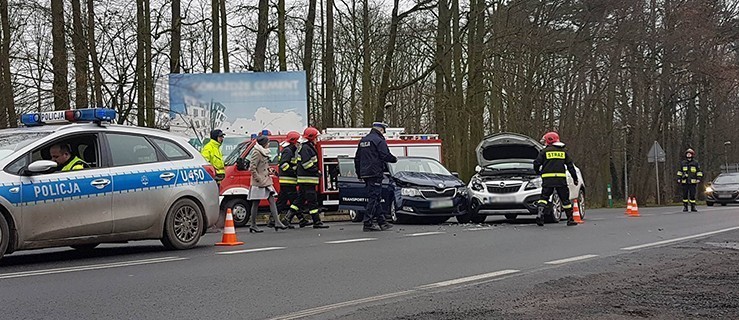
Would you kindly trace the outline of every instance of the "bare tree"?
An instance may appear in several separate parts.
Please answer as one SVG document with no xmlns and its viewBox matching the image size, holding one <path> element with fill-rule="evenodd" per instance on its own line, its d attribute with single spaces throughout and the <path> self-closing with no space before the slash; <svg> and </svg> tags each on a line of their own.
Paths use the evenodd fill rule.
<svg viewBox="0 0 739 320">
<path fill-rule="evenodd" d="M 212 0 L 211 10 L 212 32 L 212 55 L 213 59 L 212 64 L 212 73 L 220 73 L 220 35 L 219 8 L 220 10 L 219 0 Z M 223 22 L 225 25 L 226 21 Z"/>
<path fill-rule="evenodd" d="M 84 31 L 80 0 L 71 0 L 72 6 L 73 21 L 72 44 L 74 49 L 75 87 L 75 104 L 76 108 L 85 108 L 89 107 L 88 84 L 88 74 L 89 70 L 88 57 L 88 46 Z"/>
<path fill-rule="evenodd" d="M 51 0 L 52 29 L 53 49 L 52 63 L 54 76 L 53 96 L 54 94 L 54 106 L 55 110 L 65 110 L 69 108 L 68 69 L 67 52 L 64 28 L 65 30 L 64 15 L 64 7 L 63 0 Z"/>
<path fill-rule="evenodd" d="M 170 54 L 170 73 L 180 73 L 180 64 L 182 34 L 181 1 L 179 0 L 173 0 L 171 13 L 172 17 L 172 24 Z"/>
<path fill-rule="evenodd" d="M 89 53 L 91 58 L 93 70 L 93 99 L 97 107 L 103 107 L 103 93 L 102 89 L 103 83 L 103 79 L 100 70 L 100 63 L 98 57 L 95 34 L 95 11 L 94 0 L 87 0 L 87 11 L 88 17 L 87 22 L 88 26 L 87 35 L 88 39 L 87 44 L 89 48 Z"/>
<path fill-rule="evenodd" d="M 258 16 L 256 44 L 254 54 L 254 71 L 261 72 L 265 71 L 265 63 L 267 46 L 267 42 L 269 35 L 268 27 L 269 1 L 267 0 L 259 0 L 258 9 Z"/>
<path fill-rule="evenodd" d="M 2 103 L 2 107 L 0 107 L 0 128 L 12 127 L 16 127 L 17 123 L 10 68 L 10 50 L 11 32 L 8 11 L 8 0 L 0 0 L 0 35 L 2 40 L 0 44 L 0 103 Z"/>
</svg>

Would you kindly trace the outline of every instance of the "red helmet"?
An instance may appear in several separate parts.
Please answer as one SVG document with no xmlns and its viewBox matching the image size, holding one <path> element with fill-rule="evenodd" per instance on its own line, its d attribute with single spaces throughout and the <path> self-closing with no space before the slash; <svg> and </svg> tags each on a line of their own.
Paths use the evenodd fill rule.
<svg viewBox="0 0 739 320">
<path fill-rule="evenodd" d="M 304 130 L 303 137 L 309 141 L 315 141 L 319 135 L 320 134 L 319 130 L 313 127 L 309 127 Z"/>
<path fill-rule="evenodd" d="M 547 145 L 551 145 L 555 143 L 560 142 L 560 138 L 557 132 L 548 132 L 542 137 L 542 141 Z"/>
<path fill-rule="evenodd" d="M 287 133 L 286 140 L 288 143 L 293 144 L 297 143 L 301 136 L 299 132 L 295 131 L 291 131 Z"/>
<path fill-rule="evenodd" d="M 690 154 L 693 157 L 695 157 L 696 153 L 692 148 L 690 148 L 686 150 L 686 154 Z"/>
</svg>

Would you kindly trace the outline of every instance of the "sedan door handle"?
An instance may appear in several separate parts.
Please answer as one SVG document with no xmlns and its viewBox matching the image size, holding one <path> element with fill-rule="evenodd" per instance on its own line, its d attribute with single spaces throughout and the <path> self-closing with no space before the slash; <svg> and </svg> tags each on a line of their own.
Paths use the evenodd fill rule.
<svg viewBox="0 0 739 320">
<path fill-rule="evenodd" d="M 175 174 L 170 172 L 165 172 L 167 173 L 162 173 L 159 177 L 164 180 L 167 181 L 171 180 L 172 179 L 176 176 Z"/>
<path fill-rule="evenodd" d="M 91 182 L 91 185 L 99 189 L 102 189 L 109 185 L 111 181 L 108 179 L 96 179 Z"/>
</svg>

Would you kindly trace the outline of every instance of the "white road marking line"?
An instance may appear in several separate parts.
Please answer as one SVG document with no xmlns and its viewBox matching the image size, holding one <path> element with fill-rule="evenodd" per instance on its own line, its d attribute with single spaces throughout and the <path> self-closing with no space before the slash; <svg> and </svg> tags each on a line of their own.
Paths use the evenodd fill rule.
<svg viewBox="0 0 739 320">
<path fill-rule="evenodd" d="M 405 236 L 412 237 L 420 236 L 435 235 L 440 234 L 444 234 L 447 232 L 426 232 L 422 233 L 418 233 L 408 234 Z"/>
<path fill-rule="evenodd" d="M 715 231 L 707 232 L 699 234 L 661 241 L 629 247 L 621 248 L 621 250 L 629 251 L 634 250 L 656 246 L 678 242 L 685 240 L 693 239 L 716 234 L 735 230 L 739 230 L 739 226 L 736 227 L 728 228 Z"/>
<path fill-rule="evenodd" d="M 445 281 L 440 282 L 421 286 L 416 288 L 420 290 L 431 289 L 449 286 L 465 283 L 467 282 L 483 280 L 487 279 L 506 275 L 519 272 L 521 270 L 503 270 L 499 271 L 467 277 Z"/>
<path fill-rule="evenodd" d="M 598 255 L 588 254 L 589 255 L 584 255 L 575 257 L 557 260 L 546 262 L 545 263 L 545 264 L 554 265 L 563 264 L 565 263 L 577 261 L 598 257 Z"/>
<path fill-rule="evenodd" d="M 340 244 L 347 243 L 360 242 L 377 240 L 377 238 L 359 238 L 357 239 L 353 239 L 341 240 L 324 242 L 327 244 Z"/>
<path fill-rule="evenodd" d="M 94 270 L 132 266 L 177 261 L 189 259 L 188 258 L 176 257 L 165 257 L 161 258 L 147 259 L 141 260 L 111 263 L 92 265 L 60 268 L 40 270 L 28 271 L 12 273 L 0 274 L 0 279 L 7 279 L 54 274 L 74 272 Z"/>
<path fill-rule="evenodd" d="M 272 318 L 269 320 L 290 320 L 313 316 L 332 311 L 338 309 L 373 302 L 405 296 L 427 289 L 432 289 L 480 280 L 484 280 L 519 272 L 519 270 L 502 270 L 495 272 L 489 273 L 447 281 L 421 286 L 413 289 L 354 300 L 334 304 L 308 309 L 285 315 Z"/>
<path fill-rule="evenodd" d="M 277 250 L 286 249 L 286 247 L 268 247 L 264 248 L 247 249 L 243 250 L 227 251 L 218 252 L 215 254 L 224 255 L 225 255 L 247 253 L 259 252 Z"/>
<path fill-rule="evenodd" d="M 491 230 L 494 228 L 488 227 L 480 227 L 478 228 L 473 228 L 463 229 L 466 231 L 478 231 L 487 230 Z"/>
</svg>

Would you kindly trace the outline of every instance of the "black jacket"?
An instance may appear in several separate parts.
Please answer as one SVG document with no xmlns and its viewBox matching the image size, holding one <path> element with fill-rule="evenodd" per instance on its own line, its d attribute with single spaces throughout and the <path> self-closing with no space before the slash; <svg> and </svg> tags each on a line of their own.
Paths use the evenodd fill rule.
<svg viewBox="0 0 739 320">
<path fill-rule="evenodd" d="M 355 163 L 355 169 L 358 177 L 363 178 L 372 178 L 383 177 L 385 171 L 387 167 L 387 163 L 397 163 L 397 158 L 390 153 L 387 143 L 383 135 L 378 131 L 374 129 L 359 142 L 354 161 Z"/>
<path fill-rule="evenodd" d="M 677 174 L 678 176 L 678 182 L 682 184 L 699 184 L 703 177 L 703 175 L 700 164 L 696 160 L 692 159 L 687 159 L 682 161 L 679 169 Z"/>
<path fill-rule="evenodd" d="M 573 161 L 564 147 L 564 144 L 548 146 L 541 151 L 534 163 L 534 169 L 536 173 L 542 175 L 542 187 L 563 187 L 567 186 L 566 173 L 568 170 L 573 178 L 576 182 L 578 178 Z"/>
<path fill-rule="evenodd" d="M 293 184 L 297 183 L 296 176 L 297 178 L 297 167 L 299 159 L 296 153 L 298 147 L 294 145 L 289 145 L 282 150 L 279 160 L 279 173 L 280 183 Z"/>
<path fill-rule="evenodd" d="M 321 176 L 319 168 L 318 157 L 314 144 L 311 142 L 305 142 L 299 149 L 298 153 L 300 157 L 299 165 L 297 167 L 298 184 L 308 183 L 306 184 L 319 184 L 319 177 Z"/>
</svg>

